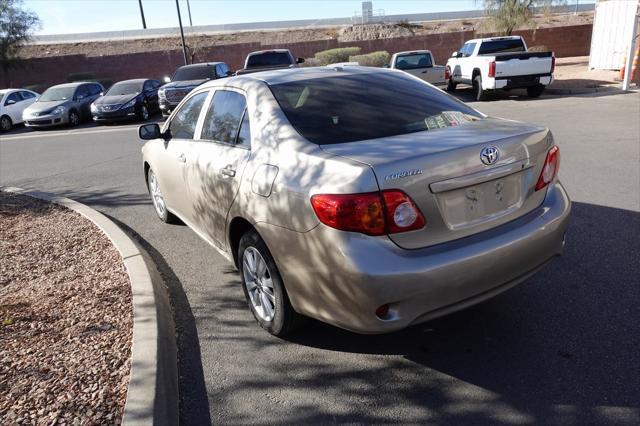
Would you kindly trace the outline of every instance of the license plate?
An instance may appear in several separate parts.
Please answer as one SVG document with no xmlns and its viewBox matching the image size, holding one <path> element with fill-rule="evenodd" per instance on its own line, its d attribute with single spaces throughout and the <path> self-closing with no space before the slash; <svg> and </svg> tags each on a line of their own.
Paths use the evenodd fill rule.
<svg viewBox="0 0 640 426">
<path fill-rule="evenodd" d="M 438 194 L 438 203 L 448 226 L 452 229 L 458 229 L 478 224 L 478 223 L 491 220 L 509 213 L 520 206 L 522 202 L 522 173 L 516 173 L 506 177 L 463 188 L 456 189 Z"/>
</svg>

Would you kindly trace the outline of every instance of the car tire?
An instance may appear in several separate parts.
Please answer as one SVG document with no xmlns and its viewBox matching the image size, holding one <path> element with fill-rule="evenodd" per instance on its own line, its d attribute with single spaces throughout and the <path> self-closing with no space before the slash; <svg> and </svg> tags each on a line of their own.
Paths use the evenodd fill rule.
<svg viewBox="0 0 640 426">
<path fill-rule="evenodd" d="M 149 193 L 152 199 L 153 205 L 157 215 L 162 222 L 167 223 L 177 223 L 177 217 L 168 211 L 164 198 L 160 189 L 159 183 L 152 169 L 149 169 L 147 173 L 147 184 Z"/>
<path fill-rule="evenodd" d="M 71 127 L 75 127 L 79 125 L 80 123 L 80 116 L 76 110 L 71 110 L 68 117 L 69 121 L 69 126 Z"/>
<path fill-rule="evenodd" d="M 3 115 L 0 119 L 0 132 L 8 132 L 13 128 L 13 124 L 11 119 L 8 115 Z"/>
<path fill-rule="evenodd" d="M 545 85 L 537 85 L 535 86 L 527 87 L 527 95 L 531 98 L 538 98 L 542 94 L 545 89 Z"/>
<path fill-rule="evenodd" d="M 141 107 L 140 109 L 139 118 L 142 121 L 146 121 L 149 119 L 150 115 L 148 107 L 146 103 L 144 103 Z"/>
<path fill-rule="evenodd" d="M 450 69 L 448 69 L 448 73 L 450 77 L 447 81 L 446 91 L 451 92 L 455 91 L 457 86 L 457 83 L 454 82 L 452 77 Z"/>
<path fill-rule="evenodd" d="M 238 250 L 238 261 L 241 280 L 243 289 L 247 303 L 254 317 L 263 329 L 276 336 L 283 336 L 291 333 L 305 325 L 306 318 L 296 312 L 291 305 L 282 279 L 274 260 L 265 243 L 254 229 L 245 233 L 240 240 Z"/>
<path fill-rule="evenodd" d="M 482 84 L 482 79 L 481 75 L 477 75 L 473 80 L 472 86 L 473 88 L 474 97 L 476 101 L 485 101 L 489 98 L 488 97 L 487 91 L 483 89 Z"/>
</svg>

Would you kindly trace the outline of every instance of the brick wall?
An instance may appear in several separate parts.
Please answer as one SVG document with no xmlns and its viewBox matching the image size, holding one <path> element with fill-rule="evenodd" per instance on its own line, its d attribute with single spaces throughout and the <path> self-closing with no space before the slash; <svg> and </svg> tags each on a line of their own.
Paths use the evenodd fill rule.
<svg viewBox="0 0 640 426">
<path fill-rule="evenodd" d="M 22 68 L 10 71 L 9 79 L 11 87 L 22 87 L 36 85 L 45 88 L 51 85 L 66 82 L 69 74 L 76 73 L 91 73 L 98 77 L 115 81 L 131 78 L 145 77 L 161 79 L 165 75 L 169 75 L 179 66 L 183 64 L 182 51 L 178 49 L 167 51 L 153 51 L 142 53 L 101 56 L 72 55 L 42 58 L 34 58 L 26 60 Z M 353 42 L 339 42 L 335 40 L 323 40 L 307 42 L 267 45 L 263 45 L 258 42 L 206 47 L 196 53 L 196 62 L 221 61 L 228 63 L 231 69 L 241 68 L 245 57 L 251 51 L 274 48 L 290 48 L 295 56 L 309 58 L 319 51 L 337 47 L 360 46 L 363 53 L 381 50 L 385 50 L 391 53 L 404 50 L 429 49 L 433 52 L 437 63 L 444 64 L 451 52 L 458 49 L 463 42 L 476 36 L 473 32 L 455 32 L 407 37 Z M 542 45 L 555 52 L 557 57 L 584 56 L 589 55 L 592 29 L 592 25 L 582 25 L 519 31 L 515 32 L 525 38 L 529 46 Z M 5 83 L 5 77 L 0 70 L 0 84 Z"/>
</svg>

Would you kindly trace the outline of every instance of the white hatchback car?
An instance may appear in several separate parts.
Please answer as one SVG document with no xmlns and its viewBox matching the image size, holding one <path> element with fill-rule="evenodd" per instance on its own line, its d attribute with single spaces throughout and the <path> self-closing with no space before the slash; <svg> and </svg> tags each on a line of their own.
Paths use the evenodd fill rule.
<svg viewBox="0 0 640 426">
<path fill-rule="evenodd" d="M 22 114 L 25 109 L 36 101 L 40 96 L 38 93 L 24 89 L 4 89 L 0 91 L 0 131 L 5 132 L 10 131 L 15 124 L 23 123 Z"/>
</svg>

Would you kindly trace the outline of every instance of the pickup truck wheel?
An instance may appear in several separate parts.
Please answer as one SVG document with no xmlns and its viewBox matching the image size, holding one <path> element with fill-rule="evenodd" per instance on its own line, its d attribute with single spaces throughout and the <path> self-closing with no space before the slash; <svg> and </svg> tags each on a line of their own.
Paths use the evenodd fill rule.
<svg viewBox="0 0 640 426">
<path fill-rule="evenodd" d="M 238 250 L 239 268 L 244 293 L 250 309 L 260 326 L 270 333 L 276 336 L 282 336 L 292 332 L 304 325 L 305 317 L 295 312 L 291 305 L 276 264 L 265 243 L 255 230 L 250 230 L 241 237 Z"/>
<path fill-rule="evenodd" d="M 538 98 L 543 92 L 546 86 L 542 85 L 535 85 L 537 86 L 528 87 L 527 89 L 527 93 L 529 97 L 534 98 Z"/>
<path fill-rule="evenodd" d="M 456 84 L 453 80 L 453 77 L 451 73 L 451 69 L 448 67 L 447 66 L 446 73 L 449 77 L 448 81 L 447 79 L 447 83 L 446 90 L 450 92 L 451 92 L 456 90 L 457 82 Z"/>
<path fill-rule="evenodd" d="M 482 79 L 481 75 L 477 75 L 474 79 L 472 84 L 473 88 L 474 96 L 477 101 L 486 101 L 488 98 L 487 91 L 483 89 L 482 84 Z"/>
</svg>

